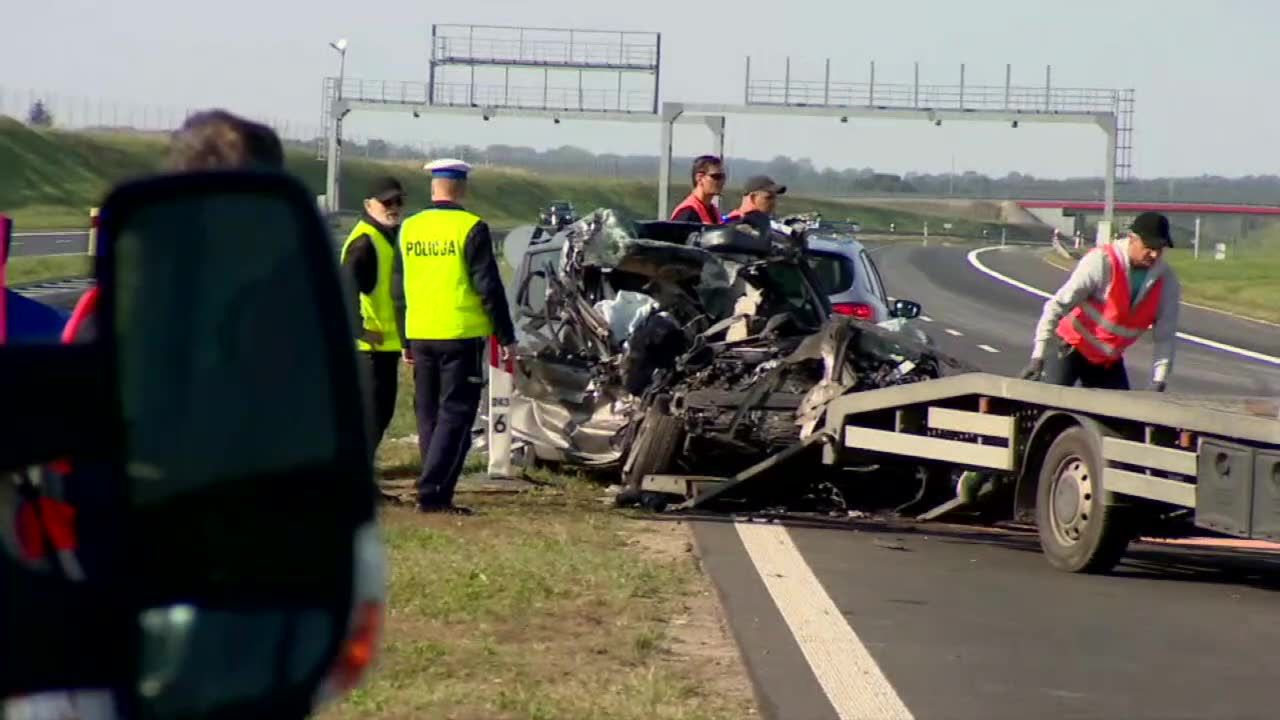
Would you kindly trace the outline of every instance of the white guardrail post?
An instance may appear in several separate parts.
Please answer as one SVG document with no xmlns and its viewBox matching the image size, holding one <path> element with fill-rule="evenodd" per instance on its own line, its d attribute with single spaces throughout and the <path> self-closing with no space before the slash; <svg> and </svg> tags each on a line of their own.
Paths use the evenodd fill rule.
<svg viewBox="0 0 1280 720">
<path fill-rule="evenodd" d="M 511 453 L 512 443 L 510 421 L 511 398 L 513 389 L 514 358 L 508 357 L 504 363 L 501 357 L 501 349 L 495 336 L 489 339 L 489 367 L 488 390 L 489 399 L 488 450 L 488 473 L 491 478 L 513 478 Z"/>
<path fill-rule="evenodd" d="M 87 253 L 90 257 L 96 256 L 98 227 L 99 223 L 99 208 L 93 207 L 89 212 L 90 219 L 88 236 Z"/>
</svg>

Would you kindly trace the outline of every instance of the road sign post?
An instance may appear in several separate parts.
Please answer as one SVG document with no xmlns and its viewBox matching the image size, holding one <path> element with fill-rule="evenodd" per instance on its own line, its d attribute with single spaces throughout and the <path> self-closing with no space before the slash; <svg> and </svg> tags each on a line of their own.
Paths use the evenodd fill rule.
<svg viewBox="0 0 1280 720">
<path fill-rule="evenodd" d="M 489 346 L 489 379 L 488 383 L 489 405 L 488 448 L 489 457 L 488 473 L 491 478 L 513 478 L 511 451 L 512 445 L 510 421 L 511 395 L 513 391 L 514 357 L 502 358 L 502 351 L 495 337 L 490 337 Z"/>
</svg>

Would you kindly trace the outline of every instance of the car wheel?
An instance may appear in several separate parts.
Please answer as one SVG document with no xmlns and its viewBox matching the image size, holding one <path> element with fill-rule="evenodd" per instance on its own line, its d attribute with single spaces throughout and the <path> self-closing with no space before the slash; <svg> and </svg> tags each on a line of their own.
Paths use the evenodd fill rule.
<svg viewBox="0 0 1280 720">
<path fill-rule="evenodd" d="M 623 466 L 623 486 L 637 492 L 640 488 L 640 483 L 646 475 L 666 473 L 673 467 L 684 439 L 684 428 L 680 421 L 659 407 L 660 403 L 654 403 L 646 411 L 636 437 L 630 448 Z"/>
</svg>

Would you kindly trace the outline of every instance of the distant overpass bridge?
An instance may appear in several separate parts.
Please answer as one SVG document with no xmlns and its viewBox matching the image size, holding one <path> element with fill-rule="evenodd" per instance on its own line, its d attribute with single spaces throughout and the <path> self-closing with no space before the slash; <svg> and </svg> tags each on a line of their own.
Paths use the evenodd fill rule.
<svg viewBox="0 0 1280 720">
<path fill-rule="evenodd" d="M 1268 216 L 1280 216 L 1280 206 L 1228 203 L 1156 202 L 1119 202 L 1115 202 L 1115 212 L 1120 213 L 1138 213 L 1152 211 L 1168 214 L 1188 214 L 1197 215 L 1214 214 Z M 1048 200 L 1016 200 L 1018 205 L 1030 211 L 1039 210 L 1059 210 L 1066 214 L 1082 214 L 1103 213 L 1105 204 L 1100 201 Z"/>
<path fill-rule="evenodd" d="M 1128 201 L 1115 203 L 1116 216 L 1134 216 L 1142 212 L 1153 211 L 1171 215 L 1195 216 L 1199 227 L 1199 218 L 1206 215 L 1222 217 L 1280 217 L 1280 206 L 1274 206 L 1237 203 Z M 1086 217 L 1099 216 L 1106 212 L 1102 201 L 1086 200 L 1016 200 L 1017 205 L 1047 225 L 1067 234 L 1086 230 Z"/>
</svg>

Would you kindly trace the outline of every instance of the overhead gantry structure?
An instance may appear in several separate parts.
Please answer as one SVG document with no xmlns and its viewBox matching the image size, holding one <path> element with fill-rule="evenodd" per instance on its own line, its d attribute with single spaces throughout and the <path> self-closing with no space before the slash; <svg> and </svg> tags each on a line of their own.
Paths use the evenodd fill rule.
<svg viewBox="0 0 1280 720">
<path fill-rule="evenodd" d="M 1110 234 L 1117 182 L 1127 180 L 1131 172 L 1134 90 L 1053 87 L 1051 68 L 1046 68 L 1044 85 L 1013 85 L 1011 66 L 1006 66 L 1004 86 L 967 85 L 964 65 L 960 66 L 958 84 L 921 84 L 918 63 L 912 83 L 878 83 L 873 61 L 863 82 L 832 82 L 829 59 L 822 80 L 794 79 L 788 58 L 782 80 L 753 79 L 748 57 L 742 104 L 665 102 L 660 99 L 661 34 L 656 33 L 471 25 L 433 25 L 428 81 L 388 82 L 329 77 L 324 81 L 323 120 L 326 131 L 326 209 L 338 210 L 343 120 L 352 111 L 367 111 L 474 116 L 486 121 L 502 117 L 605 121 L 659 125 L 658 217 L 667 217 L 671 198 L 671 170 L 675 124 L 701 121 L 712 132 L 713 152 L 723 157 L 728 115 L 792 117 L 860 118 L 920 121 L 941 125 L 945 121 L 1009 123 L 1014 129 L 1022 122 L 1096 125 L 1105 132 L 1104 223 L 1099 226 L 1099 237 Z"/>
<path fill-rule="evenodd" d="M 1046 68 L 1044 86 L 1014 86 L 1011 66 L 1006 66 L 1004 86 L 974 86 L 965 84 L 965 66 L 961 65 L 958 85 L 921 85 L 918 64 L 912 84 L 877 84 L 874 62 L 866 82 L 832 82 L 828 59 L 823 80 L 798 80 L 792 77 L 789 58 L 781 81 L 753 79 L 748 58 L 742 104 L 663 103 L 661 111 L 659 198 L 659 216 L 665 218 L 669 193 L 674 123 L 692 116 L 704 116 L 716 130 L 719 147 L 723 148 L 726 115 L 825 117 L 846 122 L 852 118 L 926 121 L 940 126 L 944 121 L 1009 123 L 1015 129 L 1021 122 L 1097 125 L 1105 134 L 1104 183 L 1104 224 L 1099 226 L 1099 237 L 1109 236 L 1114 214 L 1116 183 L 1129 179 L 1131 171 L 1134 90 L 1053 88 L 1051 68 Z"/>
</svg>

